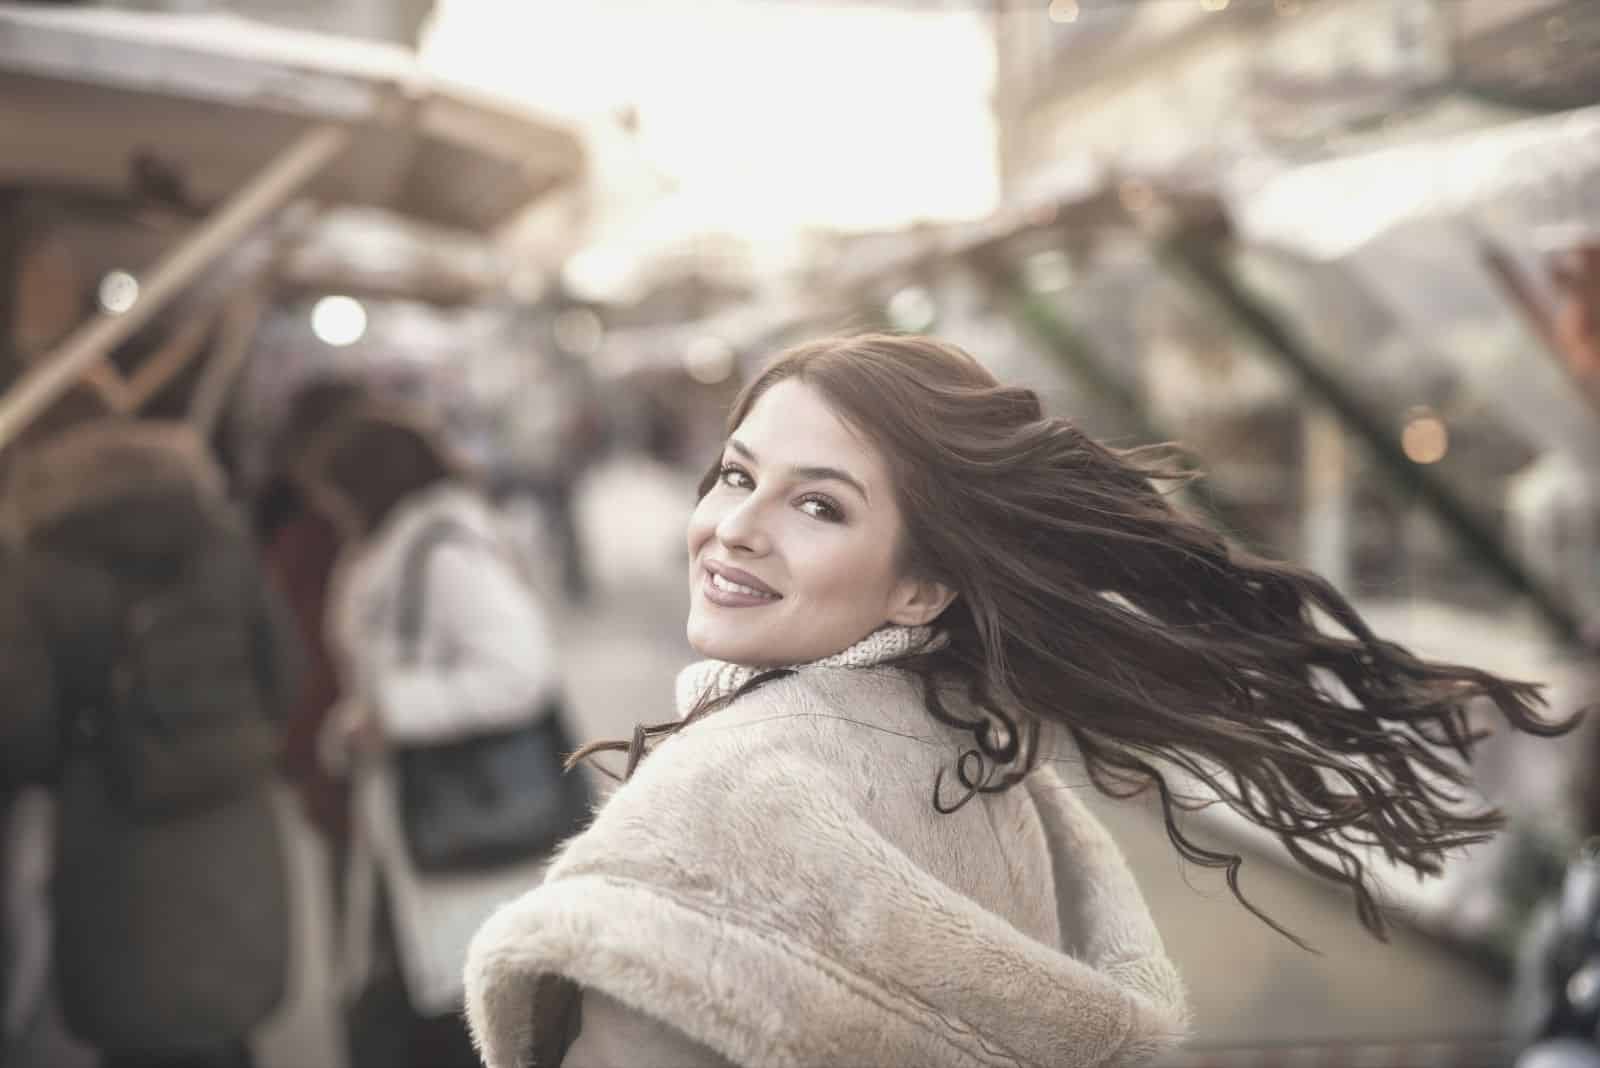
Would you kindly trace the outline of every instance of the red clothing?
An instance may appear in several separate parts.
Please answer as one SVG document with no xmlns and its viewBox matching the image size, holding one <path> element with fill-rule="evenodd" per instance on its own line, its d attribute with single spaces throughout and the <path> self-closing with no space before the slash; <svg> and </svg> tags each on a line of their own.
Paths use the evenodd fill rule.
<svg viewBox="0 0 1600 1068">
<path fill-rule="evenodd" d="M 329 580 L 341 546 L 335 525 L 309 510 L 281 525 L 263 551 L 267 568 L 290 606 L 306 654 L 299 695 L 286 720 L 282 771 L 296 786 L 311 819 L 334 841 L 344 841 L 348 827 L 348 784 L 330 775 L 319 760 L 318 742 L 326 717 L 339 695 L 339 683 L 324 637 L 324 616 Z"/>
</svg>

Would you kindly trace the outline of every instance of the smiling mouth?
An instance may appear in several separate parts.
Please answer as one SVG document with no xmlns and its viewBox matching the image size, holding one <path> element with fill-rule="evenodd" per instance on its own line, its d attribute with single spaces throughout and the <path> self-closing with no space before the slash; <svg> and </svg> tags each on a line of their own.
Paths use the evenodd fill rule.
<svg viewBox="0 0 1600 1068">
<path fill-rule="evenodd" d="M 710 585 L 719 591 L 756 597 L 766 600 L 781 600 L 780 595 L 768 593 L 733 581 L 718 573 L 708 571 Z"/>
<path fill-rule="evenodd" d="M 733 580 L 710 568 L 704 568 L 701 590 L 705 599 L 714 605 L 730 608 L 756 607 L 775 603 L 782 600 L 782 596 L 774 592 L 767 592 Z"/>
</svg>

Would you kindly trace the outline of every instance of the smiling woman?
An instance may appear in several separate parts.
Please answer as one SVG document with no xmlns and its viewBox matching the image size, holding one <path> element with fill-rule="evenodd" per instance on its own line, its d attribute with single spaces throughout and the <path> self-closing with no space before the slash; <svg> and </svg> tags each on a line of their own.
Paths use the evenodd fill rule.
<svg viewBox="0 0 1600 1068">
<path fill-rule="evenodd" d="M 840 651 L 885 623 L 916 626 L 931 622 L 954 596 L 947 587 L 900 574 L 898 554 L 903 525 L 885 461 L 870 442 L 835 413 L 823 393 L 801 379 L 779 382 L 757 402 L 728 444 L 714 479 L 688 522 L 691 596 L 687 632 L 692 647 L 703 656 L 759 667 L 802 664 Z"/>
<path fill-rule="evenodd" d="M 490 1066 L 536 1063 L 611 1064 L 1101 1065 L 1137 1063 L 1177 1043 L 1187 1027 L 1184 992 L 1117 846 L 1053 768 L 1065 752 L 1100 790 L 1118 798 L 1153 789 L 1183 858 L 1223 870 L 1240 901 L 1237 856 L 1209 850 L 1184 835 L 1164 765 L 1198 777 L 1232 808 L 1277 835 L 1303 865 L 1347 887 L 1366 926 L 1384 933 L 1359 850 L 1375 845 L 1421 874 L 1434 873 L 1445 850 L 1490 835 L 1499 816 L 1454 804 L 1475 739 L 1465 706 L 1486 698 L 1518 729 L 1549 735 L 1567 727 L 1540 719 L 1538 687 L 1460 665 L 1428 662 L 1376 636 L 1338 592 L 1314 574 L 1245 554 L 1170 506 L 1151 480 L 1183 477 L 1145 454 L 1113 452 L 1042 409 L 1033 391 L 1002 385 L 966 352 L 926 337 L 871 335 L 804 344 L 779 357 L 738 399 L 723 454 L 707 474 L 688 530 L 691 644 L 708 658 L 679 676 L 679 722 L 637 729 L 632 743 L 594 743 L 573 757 L 627 749 L 627 781 L 553 866 L 544 885 L 498 915 L 478 934 L 469 965 L 469 1014 Z"/>
</svg>

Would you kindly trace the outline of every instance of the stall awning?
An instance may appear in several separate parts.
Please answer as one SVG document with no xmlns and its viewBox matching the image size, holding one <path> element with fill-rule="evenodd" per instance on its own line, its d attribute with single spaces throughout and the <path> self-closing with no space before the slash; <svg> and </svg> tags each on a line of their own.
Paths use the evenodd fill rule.
<svg viewBox="0 0 1600 1068">
<path fill-rule="evenodd" d="M 58 11 L 0 6 L 0 184 L 45 184 L 119 195 L 134 189 L 136 169 L 161 186 L 155 192 L 208 211 L 279 155 L 310 124 L 333 121 L 352 126 L 353 142 L 308 191 L 324 199 L 384 207 L 419 220 L 482 232 L 497 228 L 530 202 L 582 173 L 582 152 L 576 135 L 558 121 L 432 78 L 411 53 L 399 47 L 274 27 L 231 16 L 142 14 L 101 10 Z"/>
<path fill-rule="evenodd" d="M 1396 227 L 1415 220 L 1460 214 L 1497 201 L 1517 202 L 1537 213 L 1539 200 L 1550 201 L 1551 215 L 1572 210 L 1576 203 L 1552 203 L 1588 195 L 1600 185 L 1600 105 L 1501 125 L 1494 128 L 1301 166 L 1280 173 L 1263 182 L 1242 183 L 1229 193 L 1230 209 L 1235 224 L 1246 239 L 1287 249 L 1320 259 L 1335 259 L 1350 253 Z"/>
</svg>

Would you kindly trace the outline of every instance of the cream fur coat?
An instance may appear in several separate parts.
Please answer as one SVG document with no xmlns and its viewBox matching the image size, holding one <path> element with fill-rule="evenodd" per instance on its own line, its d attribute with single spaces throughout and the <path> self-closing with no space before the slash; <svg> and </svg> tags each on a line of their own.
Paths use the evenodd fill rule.
<svg viewBox="0 0 1600 1068">
<path fill-rule="evenodd" d="M 1107 832 L 1047 764 L 1011 791 L 979 797 L 949 816 L 931 808 L 934 776 L 957 759 L 964 737 L 928 715 L 916 680 L 892 667 L 813 667 L 767 684 L 661 743 L 601 811 L 591 828 L 565 845 L 542 886 L 497 912 L 474 938 L 466 974 L 468 1018 L 489 1068 L 530 1066 L 538 999 L 553 996 L 552 973 L 666 1024 L 710 1053 L 742 1066 L 1062 1067 L 1136 1064 L 1178 1043 L 1186 1030 L 1185 995 L 1129 870 Z M 655 1064 L 647 1047 L 629 1065 Z"/>
</svg>

